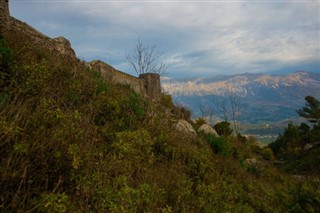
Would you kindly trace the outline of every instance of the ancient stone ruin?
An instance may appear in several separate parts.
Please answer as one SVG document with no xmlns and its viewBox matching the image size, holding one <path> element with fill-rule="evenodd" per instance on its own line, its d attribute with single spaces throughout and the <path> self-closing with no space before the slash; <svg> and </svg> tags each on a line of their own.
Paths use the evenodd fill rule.
<svg viewBox="0 0 320 213">
<path fill-rule="evenodd" d="M 131 86 L 134 91 L 144 96 L 153 100 L 159 100 L 161 96 L 161 92 L 160 77 L 158 74 L 151 73 L 141 74 L 138 78 L 118 70 L 117 70 L 111 66 L 99 60 L 94 60 L 91 62 L 87 63 L 89 67 L 90 67 L 100 72 L 101 74 L 107 81 L 116 83 L 127 84 Z"/>
<path fill-rule="evenodd" d="M 40 46 L 44 46 L 50 50 L 51 51 L 56 51 L 60 53 L 61 54 L 75 58 L 76 56 L 74 51 L 71 46 L 70 42 L 66 39 L 62 37 L 54 38 L 53 39 L 43 34 L 32 27 L 26 23 L 16 19 L 15 18 L 10 16 L 8 1 L 9 0 L 0 0 L 1 10 L 0 16 L 0 20 L 1 28 L 4 31 L 10 31 L 21 32 L 31 38 L 35 44 Z"/>
<path fill-rule="evenodd" d="M 62 55 L 70 60 L 78 60 L 76 56 L 75 52 L 72 48 L 70 43 L 67 39 L 63 37 L 51 38 L 43 34 L 32 27 L 26 23 L 16 19 L 10 16 L 9 9 L 8 0 L 0 0 L 1 9 L 0 18 L 1 30 L 3 31 L 20 32 L 25 35 L 29 37 L 32 41 L 34 45 L 44 47 L 48 50 Z M 98 60 L 94 60 L 94 61 L 87 63 L 88 66 L 100 72 L 105 79 L 110 82 L 130 85 L 136 92 L 152 100 L 159 100 L 161 96 L 161 92 L 160 77 L 158 74 L 149 73 L 140 75 L 139 78 L 133 76 L 115 69 L 109 65 L 103 62 Z"/>
<path fill-rule="evenodd" d="M 149 97 L 154 100 L 159 100 L 161 96 L 161 91 L 160 76 L 159 74 L 151 73 L 140 74 L 139 78 L 143 83 L 144 88 L 143 88 L 146 92 L 147 97 Z"/>
</svg>

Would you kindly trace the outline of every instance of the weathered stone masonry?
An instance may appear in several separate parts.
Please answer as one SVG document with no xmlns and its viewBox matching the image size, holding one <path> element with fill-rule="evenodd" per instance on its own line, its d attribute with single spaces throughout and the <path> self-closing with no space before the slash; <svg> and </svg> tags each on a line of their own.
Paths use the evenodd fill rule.
<svg viewBox="0 0 320 213">
<path fill-rule="evenodd" d="M 159 100 L 161 96 L 161 94 L 160 75 L 151 73 L 141 74 L 138 78 L 118 70 L 117 70 L 111 66 L 103 62 L 98 60 L 95 60 L 87 64 L 90 66 L 90 67 L 100 72 L 101 74 L 107 81 L 112 82 L 130 85 L 133 89 L 136 92 L 144 96 L 153 100 Z"/>
<path fill-rule="evenodd" d="M 22 32 L 32 39 L 35 44 L 41 46 L 45 47 L 51 50 L 52 51 L 56 51 L 63 55 L 68 56 L 76 59 L 76 55 L 69 41 L 63 37 L 51 38 L 43 34 L 32 27 L 26 23 L 16 19 L 15 18 L 10 16 L 8 1 L 9 0 L 0 0 L 0 19 L 0 23 L 1 29 L 5 31 L 18 32 Z"/>
<path fill-rule="evenodd" d="M 10 31 L 18 31 L 22 32 L 32 39 L 34 43 L 40 46 L 43 46 L 50 50 L 58 53 L 63 55 L 69 59 L 67 60 L 78 60 L 74 51 L 71 46 L 70 42 L 66 39 L 62 37 L 52 39 L 33 28 L 26 23 L 20 21 L 10 16 L 9 9 L 8 0 L 0 0 L 0 20 L 1 26 Z M 156 74 L 149 73 L 140 75 L 139 78 L 133 76 L 115 69 L 111 66 L 103 62 L 98 60 L 93 61 L 86 64 L 100 72 L 105 79 L 110 82 L 130 85 L 136 92 L 146 97 L 156 101 L 160 99 L 161 95 L 160 76 Z"/>
</svg>

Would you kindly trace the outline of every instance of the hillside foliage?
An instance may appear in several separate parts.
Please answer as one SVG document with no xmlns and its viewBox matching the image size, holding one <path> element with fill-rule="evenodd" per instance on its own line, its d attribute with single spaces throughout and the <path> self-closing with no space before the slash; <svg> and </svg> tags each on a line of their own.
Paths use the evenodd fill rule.
<svg viewBox="0 0 320 213">
<path fill-rule="evenodd" d="M 317 212 L 320 208 L 320 182 L 318 178 L 300 179 L 280 173 L 251 149 L 251 143 L 239 140 L 231 134 L 226 134 L 221 137 L 199 134 L 197 138 L 191 138 L 175 130 L 175 121 L 165 107 L 145 99 L 133 91 L 129 86 L 107 83 L 97 71 L 88 68 L 79 60 L 62 56 L 56 52 L 50 52 L 44 47 L 35 45 L 27 35 L 14 32 L 3 32 L 0 39 L 0 157 L 0 212 L 7 212 Z M 246 159 L 257 158 L 257 163 L 246 163 Z M 177 109 L 166 98 L 167 106 Z M 181 109 L 179 113 L 190 115 Z"/>
<path fill-rule="evenodd" d="M 287 127 L 282 134 L 279 135 L 275 142 L 268 145 L 273 150 L 274 154 L 278 157 L 278 159 L 284 160 L 284 165 L 281 167 L 286 171 L 297 174 L 311 174 L 319 176 L 320 174 L 320 106 L 320 102 L 315 98 L 311 96 L 305 97 L 306 103 L 304 108 L 297 110 L 298 114 L 308 120 L 311 123 L 302 123 L 299 125 L 294 125 L 293 123 L 289 123 Z"/>
</svg>

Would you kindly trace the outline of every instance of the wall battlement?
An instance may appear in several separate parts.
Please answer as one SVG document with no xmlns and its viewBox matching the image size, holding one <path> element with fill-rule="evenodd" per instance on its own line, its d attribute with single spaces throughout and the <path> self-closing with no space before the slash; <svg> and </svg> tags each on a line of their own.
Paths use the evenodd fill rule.
<svg viewBox="0 0 320 213">
<path fill-rule="evenodd" d="M 144 96 L 153 100 L 160 100 L 161 94 L 160 76 L 157 74 L 150 73 L 142 74 L 138 78 L 118 70 L 117 70 L 111 66 L 99 60 L 94 60 L 91 62 L 87 63 L 89 67 L 90 67 L 100 72 L 101 74 L 107 81 L 117 83 L 130 85 L 134 91 Z"/>
</svg>

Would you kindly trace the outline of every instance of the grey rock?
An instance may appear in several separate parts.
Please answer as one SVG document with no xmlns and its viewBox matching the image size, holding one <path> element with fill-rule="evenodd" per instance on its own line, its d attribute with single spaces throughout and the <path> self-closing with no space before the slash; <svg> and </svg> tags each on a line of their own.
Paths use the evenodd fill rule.
<svg viewBox="0 0 320 213">
<path fill-rule="evenodd" d="M 213 129 L 210 125 L 206 124 L 203 124 L 197 131 L 197 132 L 201 133 L 199 132 L 204 132 L 206 134 L 210 134 L 215 136 L 219 136 L 215 129 Z"/>
<path fill-rule="evenodd" d="M 196 137 L 197 135 L 196 131 L 194 129 L 190 123 L 185 120 L 181 120 L 183 119 L 179 120 L 178 121 L 178 122 L 176 126 L 177 130 L 184 133 L 188 134 L 188 135 Z"/>
</svg>

